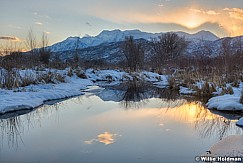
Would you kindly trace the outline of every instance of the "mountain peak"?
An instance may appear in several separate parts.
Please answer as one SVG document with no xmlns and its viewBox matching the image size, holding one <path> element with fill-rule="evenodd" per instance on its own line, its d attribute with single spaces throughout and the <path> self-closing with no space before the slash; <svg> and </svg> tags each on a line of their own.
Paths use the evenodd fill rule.
<svg viewBox="0 0 243 163">
<path fill-rule="evenodd" d="M 116 30 L 104 30 L 99 34 L 97 35 L 99 36 L 108 35 L 121 33 L 122 31 L 118 29 L 114 29 Z"/>
<path fill-rule="evenodd" d="M 137 29 L 133 30 L 128 30 L 122 31 L 118 29 L 114 30 L 104 30 L 96 36 L 89 37 L 85 36 L 81 38 L 76 36 L 73 37 L 69 37 L 65 40 L 49 47 L 53 52 L 71 50 L 75 48 L 77 48 L 77 38 L 79 42 L 78 48 L 80 49 L 88 47 L 96 46 L 105 43 L 118 42 L 124 40 L 126 36 L 133 36 L 135 40 L 136 39 L 142 39 L 149 40 L 152 38 L 157 38 L 163 33 L 150 33 L 141 31 Z M 217 36 L 212 33 L 208 31 L 203 31 L 198 32 L 194 34 L 190 34 L 183 32 L 176 32 L 179 36 L 183 36 L 184 37 L 188 40 L 197 40 L 214 41 L 219 39 Z"/>
<path fill-rule="evenodd" d="M 213 33 L 209 31 L 203 30 L 202 30 L 198 32 L 193 35 L 196 35 L 200 38 L 198 39 L 207 40 L 214 41 L 219 39 L 219 37 L 218 37 Z"/>
</svg>

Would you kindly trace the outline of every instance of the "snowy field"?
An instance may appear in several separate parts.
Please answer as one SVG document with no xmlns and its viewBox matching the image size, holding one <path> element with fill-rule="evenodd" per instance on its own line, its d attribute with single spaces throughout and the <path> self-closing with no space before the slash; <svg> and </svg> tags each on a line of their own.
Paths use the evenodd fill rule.
<svg viewBox="0 0 243 163">
<path fill-rule="evenodd" d="M 83 79 L 78 77 L 74 72 L 72 75 L 67 75 L 69 70 L 68 69 L 64 70 L 55 70 L 45 70 L 40 73 L 47 73 L 51 71 L 59 74 L 64 78 L 65 82 L 63 83 L 57 81 L 53 81 L 53 83 L 29 85 L 24 87 L 20 87 L 12 90 L 0 89 L 0 113 L 4 113 L 24 109 L 32 109 L 44 104 L 47 101 L 61 99 L 82 95 L 83 93 L 82 91 L 86 89 L 88 86 L 95 85 L 96 82 L 100 81 L 104 81 L 118 83 L 135 78 L 140 79 L 151 82 L 156 83 L 156 85 L 164 85 L 162 86 L 168 85 L 167 77 L 159 74 L 145 71 L 137 73 L 127 73 L 122 71 L 116 70 L 101 70 L 87 69 L 84 73 L 87 79 Z M 37 78 L 37 72 L 33 70 L 20 70 L 19 74 L 23 77 L 27 75 L 33 78 Z"/>
<path fill-rule="evenodd" d="M 57 81 L 54 78 L 50 85 L 50 83 L 41 82 L 38 84 L 34 84 L 10 90 L 0 89 L 0 113 L 4 113 L 24 109 L 32 109 L 44 104 L 47 101 L 68 98 L 76 96 L 82 95 L 84 90 L 89 86 L 93 86 L 97 84 L 95 82 L 104 81 L 112 83 L 116 85 L 124 81 L 135 79 L 146 81 L 153 83 L 156 87 L 163 88 L 167 87 L 169 84 L 168 80 L 168 76 L 146 71 L 130 73 L 118 70 L 100 70 L 88 69 L 84 71 L 82 70 L 73 70 L 70 76 L 70 69 L 60 70 L 50 69 L 46 69 L 41 71 L 29 70 L 18 70 L 21 78 L 27 77 L 36 80 L 40 74 L 47 73 L 45 74 L 51 73 L 60 75 L 64 80 L 63 82 Z M 213 97 L 208 101 L 207 106 L 210 109 L 214 109 L 222 111 L 239 111 L 243 110 L 243 106 L 240 102 L 241 91 L 243 87 L 243 83 L 242 82 L 238 88 L 233 87 L 233 95 L 227 94 L 219 96 L 221 90 L 219 87 L 214 94 L 218 96 Z M 197 92 L 195 90 L 180 86 L 179 93 L 182 94 L 189 94 L 193 95 Z M 194 84 L 199 88 L 201 88 L 203 84 L 202 81 Z M 78 77 L 79 72 L 85 75 L 86 79 Z M 243 120 L 238 122 L 238 126 L 243 126 Z"/>
</svg>

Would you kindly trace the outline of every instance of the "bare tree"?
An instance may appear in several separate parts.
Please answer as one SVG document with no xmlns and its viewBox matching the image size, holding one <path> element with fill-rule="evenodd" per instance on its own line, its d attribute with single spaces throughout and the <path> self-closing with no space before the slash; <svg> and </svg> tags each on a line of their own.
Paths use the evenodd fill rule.
<svg viewBox="0 0 243 163">
<path fill-rule="evenodd" d="M 32 55 L 36 54 L 37 42 L 36 36 L 34 34 L 32 29 L 30 29 L 27 36 L 26 41 L 25 43 L 28 50 L 30 50 L 30 52 Z"/>
<path fill-rule="evenodd" d="M 122 46 L 122 49 L 125 56 L 127 62 L 127 66 L 133 71 L 137 71 L 138 69 L 143 67 L 144 61 L 144 51 L 141 44 L 136 43 L 133 37 L 131 36 L 127 37 L 126 37 L 124 42 Z"/>
<path fill-rule="evenodd" d="M 75 45 L 75 51 L 73 60 L 75 65 L 77 65 L 75 66 L 79 65 L 80 60 L 79 55 L 79 49 L 80 39 L 80 35 L 78 36 L 77 37 Z"/>
<path fill-rule="evenodd" d="M 39 49 L 39 53 L 40 61 L 45 64 L 48 64 L 49 62 L 50 57 L 51 53 L 49 49 L 47 49 L 48 43 L 48 41 L 47 34 L 45 33 L 42 34 L 41 44 L 41 48 Z"/>
<path fill-rule="evenodd" d="M 168 61 L 170 61 L 177 58 L 178 57 L 183 53 L 187 45 L 187 42 L 186 42 L 184 37 L 181 37 L 176 34 L 177 33 L 172 33 L 168 32 L 163 34 L 157 39 L 152 39 L 152 46 L 156 56 L 158 63 L 159 61 L 159 66 L 165 62 Z"/>
<path fill-rule="evenodd" d="M 227 38 L 223 39 L 221 47 L 221 51 L 220 53 L 222 57 L 224 65 L 224 70 L 227 78 L 228 76 L 230 67 L 229 66 L 229 61 L 231 52 L 232 54 L 231 40 L 230 38 Z"/>
</svg>

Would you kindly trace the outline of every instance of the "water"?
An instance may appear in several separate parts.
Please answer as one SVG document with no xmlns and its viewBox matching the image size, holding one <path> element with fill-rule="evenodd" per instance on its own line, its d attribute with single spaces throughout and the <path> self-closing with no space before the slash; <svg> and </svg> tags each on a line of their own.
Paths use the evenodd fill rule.
<svg viewBox="0 0 243 163">
<path fill-rule="evenodd" d="M 202 106 L 201 102 L 193 101 L 188 102 L 186 99 L 173 99 L 166 90 L 153 89 L 149 88 L 146 90 L 137 89 L 132 91 L 126 88 L 113 89 L 108 87 L 108 88 L 99 93 L 93 91 L 93 93 L 87 93 L 83 96 L 56 103 L 55 105 L 46 105 L 28 113 L 28 111 L 8 114 L 1 116 L 0 125 L 0 162 L 89 162 L 194 162 L 194 156 L 199 156 L 220 140 L 228 135 L 242 134 L 242 129 L 234 125 L 237 115 L 224 114 L 220 113 L 212 113 Z M 167 99 L 162 98 L 163 94 L 167 96 Z"/>
</svg>

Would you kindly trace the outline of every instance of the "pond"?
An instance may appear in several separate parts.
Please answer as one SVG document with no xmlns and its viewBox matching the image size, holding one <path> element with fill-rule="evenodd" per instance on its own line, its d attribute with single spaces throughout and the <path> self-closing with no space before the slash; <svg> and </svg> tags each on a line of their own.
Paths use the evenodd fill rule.
<svg viewBox="0 0 243 163">
<path fill-rule="evenodd" d="M 242 129 L 236 126 L 235 123 L 239 115 L 228 114 L 217 112 L 212 112 L 203 106 L 201 102 L 182 97 L 170 90 L 151 87 L 144 85 L 131 84 L 124 86 L 105 86 L 105 89 L 98 89 L 94 87 L 86 91 L 85 95 L 60 102 L 51 103 L 47 103 L 40 108 L 31 111 L 29 110 L 1 115 L 0 118 L 0 162 L 90 162 L 186 162 L 195 162 L 195 157 L 200 155 L 206 151 L 214 144 L 223 138 L 229 135 L 243 134 Z"/>
</svg>

